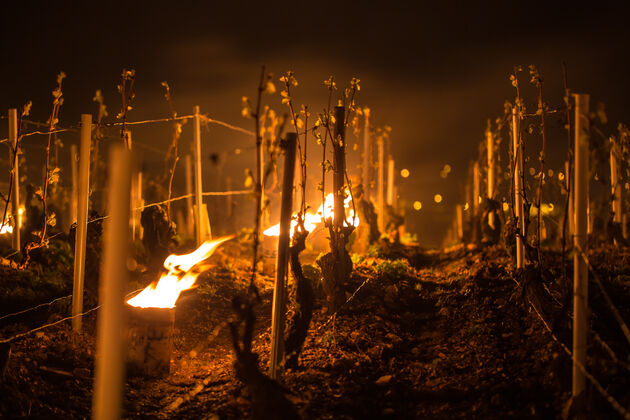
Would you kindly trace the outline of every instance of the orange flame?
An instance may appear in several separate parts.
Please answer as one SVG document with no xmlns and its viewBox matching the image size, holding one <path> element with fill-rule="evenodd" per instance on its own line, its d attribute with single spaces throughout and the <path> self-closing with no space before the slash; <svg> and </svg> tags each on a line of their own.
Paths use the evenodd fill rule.
<svg viewBox="0 0 630 420">
<path fill-rule="evenodd" d="M 305 229 L 311 233 L 319 224 L 323 224 L 324 217 L 334 217 L 334 195 L 331 193 L 326 196 L 325 201 L 319 208 L 315 214 L 311 213 L 307 213 L 305 216 Z M 344 201 L 344 206 L 346 210 L 346 223 L 355 227 L 359 226 L 359 220 L 358 215 L 356 216 L 351 204 L 351 198 L 348 194 Z M 280 224 L 278 223 L 265 230 L 263 233 L 266 236 L 279 236 L 280 230 Z M 297 224 L 296 216 L 295 214 L 291 221 L 291 236 L 293 235 L 293 231 Z"/>
<path fill-rule="evenodd" d="M 167 257 L 164 262 L 164 266 L 168 272 L 162 275 L 158 282 L 148 286 L 137 295 L 126 302 L 133 307 L 151 308 L 170 308 L 174 307 L 177 300 L 182 291 L 192 288 L 198 276 L 203 272 L 204 268 L 200 263 L 208 259 L 221 244 L 233 238 L 234 234 L 211 241 L 207 241 L 194 251 L 188 254 L 180 255 L 173 254 Z"/>
</svg>

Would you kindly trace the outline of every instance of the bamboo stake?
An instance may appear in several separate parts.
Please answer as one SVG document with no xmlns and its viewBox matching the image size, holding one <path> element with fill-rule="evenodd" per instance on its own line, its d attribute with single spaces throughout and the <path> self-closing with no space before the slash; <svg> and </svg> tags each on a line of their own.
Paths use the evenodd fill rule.
<svg viewBox="0 0 630 420">
<path fill-rule="evenodd" d="M 456 217 L 457 233 L 457 237 L 460 242 L 462 242 L 464 234 L 463 233 L 463 206 L 459 203 L 456 207 Z"/>
<path fill-rule="evenodd" d="M 370 125 L 369 121 L 370 117 L 370 109 L 366 107 L 363 109 L 364 119 L 363 148 L 363 156 L 362 179 L 363 190 L 366 201 L 369 201 L 371 197 L 370 178 L 371 168 L 371 148 Z"/>
<path fill-rule="evenodd" d="M 292 201 L 296 153 L 297 133 L 287 133 L 287 137 L 284 143 L 285 153 L 285 159 L 281 202 L 280 231 L 278 239 L 276 273 L 273 297 L 271 343 L 271 349 L 269 375 L 272 379 L 277 380 L 281 369 L 280 363 L 283 356 L 284 335 L 286 311 L 286 280 L 292 209 Z"/>
<path fill-rule="evenodd" d="M 385 196 L 384 185 L 384 142 L 383 137 L 379 137 L 377 141 L 378 149 L 378 169 L 377 192 L 377 207 L 378 205 L 377 214 L 378 218 L 377 220 L 378 226 L 381 232 L 384 232 L 385 228 L 384 223 L 384 210 Z"/>
<path fill-rule="evenodd" d="M 473 216 L 478 217 L 479 215 L 479 211 L 480 203 L 479 203 L 481 196 L 480 194 L 481 176 L 480 170 L 478 162 L 474 162 L 473 169 L 473 202 L 472 206 L 473 210 Z"/>
<path fill-rule="evenodd" d="M 612 204 L 612 210 L 614 214 L 613 219 L 614 222 L 621 224 L 622 220 L 622 204 L 621 187 L 619 183 L 619 177 L 620 169 L 618 163 L 618 148 L 612 136 L 610 139 L 611 146 L 610 153 L 611 188 L 611 193 L 613 197 Z"/>
<path fill-rule="evenodd" d="M 89 191 L 89 179 L 90 157 L 92 118 L 91 114 L 82 114 L 81 121 L 80 139 L 79 184 L 77 214 L 77 225 L 75 239 L 74 272 L 72 311 L 73 318 L 72 323 L 73 330 L 80 333 L 82 326 L 82 317 L 77 316 L 83 312 L 83 297 L 85 266 L 85 256 L 87 232 L 87 222 Z"/>
<path fill-rule="evenodd" d="M 12 244 L 14 249 L 18 251 L 21 249 L 20 230 L 21 227 L 19 217 L 19 204 L 20 200 L 19 193 L 19 159 L 17 158 L 18 150 L 18 140 L 17 109 L 13 108 L 8 110 L 8 125 L 9 137 L 8 139 L 13 148 L 16 157 L 13 160 L 13 181 L 11 194 L 12 196 L 11 207 L 11 211 L 13 222 L 13 227 Z"/>
<path fill-rule="evenodd" d="M 72 224 L 77 222 L 77 216 L 78 194 L 78 162 L 77 145 L 72 144 L 70 149 L 71 159 L 71 166 L 72 188 L 71 196 L 70 213 L 70 223 Z"/>
<path fill-rule="evenodd" d="M 187 196 L 186 201 L 186 209 L 187 231 L 190 236 L 194 235 L 195 231 L 194 225 L 195 227 L 193 204 L 193 178 L 192 159 L 190 154 L 185 154 L 185 165 L 186 187 L 186 192 Z"/>
<path fill-rule="evenodd" d="M 194 131 L 195 153 L 195 186 L 196 208 L 195 212 L 196 232 L 196 243 L 198 248 L 206 238 L 202 237 L 202 207 L 203 202 L 202 191 L 202 178 L 201 155 L 201 140 L 200 117 L 200 111 L 199 106 L 195 106 L 193 110 L 194 116 Z M 210 233 L 208 239 L 211 239 L 211 233 Z"/>
<path fill-rule="evenodd" d="M 487 150 L 487 194 L 487 198 L 491 200 L 494 199 L 495 173 L 494 141 L 492 132 L 490 124 L 490 120 L 488 120 L 488 124 L 486 132 Z M 495 225 L 494 212 L 490 212 L 488 218 L 488 223 L 490 227 L 494 229 Z"/>
<path fill-rule="evenodd" d="M 524 224 L 524 213 L 523 190 L 522 180 L 523 166 L 522 145 L 519 134 L 519 122 L 517 117 L 516 108 L 512 109 L 512 131 L 514 158 L 514 172 L 513 176 L 514 180 L 515 214 L 518 220 L 518 228 L 519 234 L 516 239 L 516 252 L 517 268 L 523 268 L 524 264 L 524 249 L 523 238 L 525 237 Z"/>
<path fill-rule="evenodd" d="M 392 157 L 389 155 L 388 164 L 387 190 L 387 205 L 393 207 L 394 203 L 394 193 L 395 167 L 395 163 Z"/>
<path fill-rule="evenodd" d="M 573 371 L 572 394 L 575 398 L 585 390 L 585 377 L 578 364 L 586 366 L 586 353 L 588 321 L 587 315 L 588 309 L 588 266 L 581 254 L 587 252 L 587 217 L 588 193 L 589 143 L 589 94 L 575 94 L 575 162 L 574 191 L 575 225 L 574 244 L 576 251 L 574 255 L 574 286 L 573 353 L 575 357 L 573 364 Z"/>
<path fill-rule="evenodd" d="M 101 285 L 99 293 L 101 308 L 98 315 L 95 379 L 93 402 L 93 419 L 98 420 L 120 419 L 122 408 L 124 376 L 125 342 L 122 332 L 126 329 L 124 305 L 124 291 L 127 284 L 127 270 L 124 262 L 128 257 L 131 169 L 131 153 L 118 145 L 111 153 L 110 164 L 110 176 L 108 198 L 110 217 L 106 222 L 104 244 L 104 258 L 101 267 Z"/>
</svg>

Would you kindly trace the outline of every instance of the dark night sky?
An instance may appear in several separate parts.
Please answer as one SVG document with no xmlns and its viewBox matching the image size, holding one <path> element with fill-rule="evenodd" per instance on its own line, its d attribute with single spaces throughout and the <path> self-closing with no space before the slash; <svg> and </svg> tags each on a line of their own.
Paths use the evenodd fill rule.
<svg viewBox="0 0 630 420">
<path fill-rule="evenodd" d="M 502 113 L 504 100 L 514 97 L 508 76 L 514 64 L 536 64 L 544 77 L 548 101 L 553 108 L 562 102 L 561 62 L 566 61 L 572 90 L 592 94 L 593 102 L 604 101 L 613 127 L 619 121 L 630 122 L 630 84 L 627 65 L 630 42 L 627 8 L 613 3 L 593 3 L 575 8 L 571 3 L 501 2 L 412 2 L 350 3 L 341 1 L 300 3 L 196 2 L 134 2 L 27 2 L 3 13 L 0 109 L 19 106 L 33 99 L 33 119 L 45 121 L 51 106 L 50 93 L 59 70 L 67 72 L 64 90 L 66 100 L 61 113 L 61 125 L 76 124 L 81 113 L 97 111 L 91 100 L 95 89 L 102 89 L 112 116 L 120 106 L 115 89 L 122 67 L 137 69 L 137 97 L 131 119 L 165 116 L 168 112 L 159 83 L 166 79 L 173 87 L 174 102 L 181 115 L 197 104 L 213 117 L 250 128 L 251 122 L 240 118 L 240 97 L 253 96 L 261 63 L 277 74 L 292 69 L 300 83 L 294 99 L 321 110 L 327 94 L 321 82 L 333 73 L 341 85 L 355 75 L 361 79 L 360 103 L 372 107 L 375 123 L 393 126 L 391 149 L 399 168 L 408 167 L 413 175 L 400 183 L 402 198 L 422 201 L 423 210 L 407 214 L 409 226 L 426 245 L 438 245 L 455 203 L 460 200 L 468 162 L 477 152 L 477 144 L 482 138 L 486 120 Z M 206 145 L 208 152 L 246 146 L 250 139 L 216 128 L 210 133 L 217 141 Z M 559 169 L 566 141 L 561 132 L 550 138 L 550 164 Z M 134 133 L 134 140 L 165 148 L 169 136 L 167 128 L 159 133 Z M 234 159 L 234 177 L 242 177 L 243 168 L 253 166 L 253 158 Z M 447 179 L 440 178 L 439 171 L 448 162 L 454 169 Z M 446 199 L 439 205 L 432 202 L 434 193 L 442 193 Z M 277 95 L 269 102 L 274 108 L 281 109 Z M 158 160 L 160 156 L 146 152 L 144 160 Z"/>
</svg>

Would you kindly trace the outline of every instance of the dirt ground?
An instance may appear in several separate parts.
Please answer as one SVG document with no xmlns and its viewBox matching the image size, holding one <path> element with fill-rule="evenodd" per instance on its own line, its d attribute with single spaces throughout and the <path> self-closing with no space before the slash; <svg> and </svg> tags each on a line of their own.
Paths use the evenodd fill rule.
<svg viewBox="0 0 630 420">
<path fill-rule="evenodd" d="M 560 418 L 570 396 L 571 362 L 560 346 L 555 342 L 532 307 L 507 255 L 497 247 L 480 250 L 459 247 L 448 251 L 425 251 L 416 248 L 378 257 L 354 257 L 355 269 L 347 289 L 348 301 L 336 315 L 326 314 L 320 301 L 316 308 L 298 370 L 285 372 L 281 380 L 288 397 L 305 419 L 417 418 Z M 233 356 L 227 322 L 232 314 L 230 299 L 246 289 L 248 260 L 231 256 L 228 246 L 211 259 L 212 268 L 198 279 L 198 288 L 184 293 L 176 306 L 174 349 L 170 376 L 161 379 L 127 378 L 125 389 L 124 418 L 151 418 L 232 419 L 252 416 L 247 388 L 234 377 Z M 4 418 L 83 418 L 90 417 L 94 346 L 95 312 L 86 316 L 83 335 L 72 334 L 68 321 L 11 342 L 11 353 L 0 388 L 0 411 Z M 592 284 L 593 330 L 621 360 L 615 364 L 597 340 L 591 339 L 588 365 L 605 389 L 625 407 L 630 407 L 628 369 L 628 345 L 603 301 L 596 285 Z M 630 254 L 626 251 L 602 252 L 591 258 L 624 319 L 630 319 Z M 256 307 L 256 331 L 253 350 L 259 355 L 261 370 L 266 371 L 269 350 L 272 277 L 263 275 L 257 278 L 262 300 Z M 31 327 L 59 319 L 68 304 L 60 303 L 28 317 L 2 324 L 1 336 L 9 337 Z M 587 397 L 591 418 L 615 418 L 619 417 L 590 385 Z M 570 321 L 557 316 L 553 328 L 558 339 L 570 346 Z M 544 286 L 558 309 L 561 299 L 555 283 Z M 561 270 L 552 264 L 552 272 L 557 278 Z M 316 273 L 310 265 L 306 272 Z"/>
</svg>

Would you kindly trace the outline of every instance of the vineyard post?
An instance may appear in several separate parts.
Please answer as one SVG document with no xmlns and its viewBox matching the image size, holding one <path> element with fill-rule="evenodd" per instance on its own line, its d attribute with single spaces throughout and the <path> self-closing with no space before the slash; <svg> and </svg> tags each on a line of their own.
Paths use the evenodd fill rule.
<svg viewBox="0 0 630 420">
<path fill-rule="evenodd" d="M 471 215 L 472 211 L 472 188 L 470 176 L 471 176 L 471 168 L 469 164 L 467 178 L 465 182 L 465 195 L 466 205 L 463 211 L 466 211 L 465 218 L 467 222 L 472 219 Z"/>
<path fill-rule="evenodd" d="M 524 209 L 522 176 L 523 170 L 523 152 L 519 134 L 519 123 L 517 115 L 516 108 L 512 108 L 512 133 L 514 156 L 514 172 L 513 177 L 514 179 L 515 215 L 518 221 L 518 233 L 516 239 L 516 256 L 517 268 L 523 268 L 524 264 L 524 245 L 523 240 L 525 236 L 524 223 Z"/>
<path fill-rule="evenodd" d="M 195 213 L 193 209 L 193 178 L 192 159 L 190 154 L 185 154 L 185 166 L 186 188 L 186 206 L 187 210 L 186 213 L 187 229 L 187 233 L 192 236 L 195 232 L 195 220 L 194 222 Z"/>
<path fill-rule="evenodd" d="M 71 169 L 72 187 L 70 205 L 70 223 L 72 224 L 77 222 L 78 186 L 78 164 L 77 145 L 72 144 L 70 149 L 71 159 Z"/>
<path fill-rule="evenodd" d="M 574 192 L 575 188 L 570 186 L 572 177 L 570 175 L 570 162 L 565 160 L 565 185 L 567 190 L 569 194 L 568 201 L 568 212 L 567 216 L 568 218 L 567 222 L 568 233 L 570 238 L 574 233 L 574 226 L 575 222 L 574 215 Z M 575 182 L 572 183 L 575 184 Z"/>
<path fill-rule="evenodd" d="M 131 190 L 131 208 L 132 214 L 131 213 L 132 226 L 132 238 L 135 242 L 136 239 L 142 239 L 143 233 L 143 229 L 141 225 L 141 215 L 144 202 L 142 197 L 143 179 L 143 175 L 140 170 L 132 181 Z"/>
<path fill-rule="evenodd" d="M 459 203 L 456 207 L 456 211 L 457 233 L 458 241 L 463 242 L 463 211 L 463 206 Z"/>
<path fill-rule="evenodd" d="M 85 266 L 85 257 L 87 233 L 87 217 L 88 211 L 89 189 L 90 152 L 91 142 L 92 118 L 91 114 L 82 114 L 81 119 L 80 142 L 79 177 L 79 184 L 77 214 L 77 224 L 75 238 L 74 269 L 74 275 L 72 301 L 72 326 L 74 331 L 81 332 L 82 324 L 82 319 L 80 315 L 83 310 L 83 297 Z"/>
<path fill-rule="evenodd" d="M 617 158 L 618 150 L 616 143 L 612 136 L 610 139 L 610 160 L 611 182 L 611 193 L 613 197 L 612 204 L 612 210 L 614 214 L 613 221 L 619 224 L 622 222 L 622 203 L 621 188 L 619 184 L 619 167 Z"/>
<path fill-rule="evenodd" d="M 97 345 L 95 361 L 95 375 L 93 403 L 93 418 L 97 420 L 114 419 L 120 418 L 123 398 L 125 346 L 124 337 L 121 333 L 126 327 L 124 295 L 127 282 L 127 270 L 125 264 L 128 254 L 131 170 L 131 153 L 118 145 L 112 152 L 110 159 L 110 175 L 108 197 L 110 217 L 105 223 L 104 256 L 101 268 L 101 283 L 99 293 L 100 306 L 97 330 Z"/>
<path fill-rule="evenodd" d="M 371 165 L 372 167 L 371 158 L 371 142 L 369 121 L 370 117 L 370 109 L 366 107 L 363 109 L 364 121 L 363 144 L 363 155 L 362 176 L 363 192 L 366 201 L 369 201 L 371 197 L 370 181 Z"/>
<path fill-rule="evenodd" d="M 202 238 L 202 213 L 203 209 L 202 184 L 201 150 L 200 110 L 199 106 L 195 106 L 193 110 L 194 116 L 194 132 L 195 154 L 195 194 L 196 200 L 195 214 L 196 236 L 196 244 L 198 248 L 206 238 Z"/>
<path fill-rule="evenodd" d="M 487 198 L 491 201 L 494 197 L 495 173 L 494 141 L 490 124 L 490 120 L 488 120 L 488 126 L 486 131 L 487 149 Z M 494 229 L 495 225 L 494 212 L 489 212 L 488 219 L 488 223 L 490 227 Z"/>
<path fill-rule="evenodd" d="M 381 232 L 385 232 L 384 219 L 384 204 L 385 200 L 384 193 L 385 195 L 384 186 L 384 139 L 380 135 L 377 141 L 378 149 L 378 168 L 377 191 L 377 204 L 378 208 L 377 211 L 378 221 L 377 219 L 378 226 Z"/>
<path fill-rule="evenodd" d="M 393 158 L 389 155 L 388 164 L 387 190 L 387 205 L 392 206 L 393 208 L 394 202 L 394 192 L 395 188 L 394 184 L 395 176 L 395 163 Z"/>
<path fill-rule="evenodd" d="M 284 170 L 282 190 L 280 222 L 280 231 L 278 239 L 276 271 L 276 276 L 273 295 L 272 317 L 271 348 L 269 375 L 272 379 L 277 380 L 280 373 L 280 363 L 283 357 L 284 331 L 285 327 L 286 287 L 286 277 L 288 265 L 288 256 L 291 224 L 293 189 L 295 170 L 297 133 L 288 133 L 284 143 L 285 155 Z"/>
<path fill-rule="evenodd" d="M 481 197 L 480 192 L 481 178 L 481 174 L 479 164 L 476 160 L 473 166 L 473 201 L 472 205 L 473 211 L 473 215 L 475 218 L 479 216 L 479 210 L 480 204 L 479 202 Z"/>
<path fill-rule="evenodd" d="M 132 151 L 132 134 L 130 130 L 128 129 L 126 129 L 124 133 L 124 142 L 126 150 Z"/>
<path fill-rule="evenodd" d="M 587 317 L 588 307 L 588 269 L 585 255 L 587 248 L 587 217 L 588 195 L 589 147 L 589 94 L 575 94 L 575 163 L 574 192 L 575 224 L 574 245 L 575 249 L 574 256 L 574 278 L 573 301 L 574 310 L 573 325 L 573 355 L 572 394 L 575 398 L 585 390 L 585 377 L 579 365 L 586 366 L 586 352 L 588 321 Z"/>
<path fill-rule="evenodd" d="M 13 222 L 13 242 L 12 244 L 14 249 L 19 251 L 21 242 L 20 237 L 19 202 L 19 160 L 17 156 L 18 154 L 18 138 L 17 109 L 13 108 L 8 110 L 9 141 L 13 148 L 14 156 L 11 156 L 13 163 L 13 181 L 11 194 L 12 198 L 11 207 L 11 211 Z"/>
</svg>

